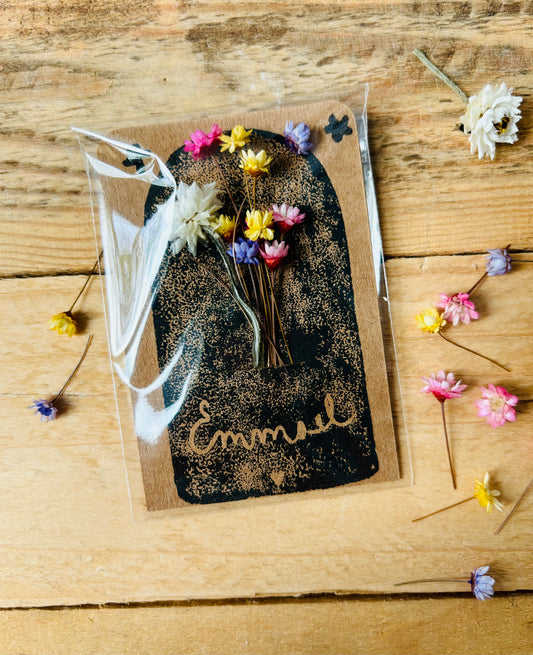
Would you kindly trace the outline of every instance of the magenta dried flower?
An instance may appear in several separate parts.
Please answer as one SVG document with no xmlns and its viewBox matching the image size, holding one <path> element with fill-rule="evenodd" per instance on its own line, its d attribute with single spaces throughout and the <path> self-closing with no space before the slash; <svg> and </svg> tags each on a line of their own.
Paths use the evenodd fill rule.
<svg viewBox="0 0 533 655">
<path fill-rule="evenodd" d="M 190 140 L 185 140 L 183 151 L 190 153 L 195 161 L 206 158 L 214 154 L 220 142 L 220 138 L 222 134 L 222 130 L 217 124 L 213 124 L 211 131 L 207 134 L 201 130 L 198 129 L 190 135 Z"/>
</svg>

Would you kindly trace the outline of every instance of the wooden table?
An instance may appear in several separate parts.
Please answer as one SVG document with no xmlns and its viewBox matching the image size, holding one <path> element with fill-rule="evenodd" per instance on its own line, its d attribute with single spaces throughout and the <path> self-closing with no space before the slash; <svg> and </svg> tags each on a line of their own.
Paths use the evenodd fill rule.
<svg viewBox="0 0 533 655">
<path fill-rule="evenodd" d="M 410 519 L 471 494 L 474 479 L 492 471 L 508 510 L 533 473 L 533 414 L 527 404 L 514 423 L 494 431 L 476 417 L 472 404 L 482 383 L 503 384 L 522 398 L 532 398 L 533 340 L 531 296 L 533 267 L 518 264 L 509 276 L 487 279 L 478 298 L 482 321 L 456 329 L 457 340 L 504 361 L 513 369 L 509 375 L 415 328 L 413 317 L 441 292 L 467 288 L 484 269 L 484 250 L 511 244 L 517 258 L 527 259 L 533 245 L 531 225 L 533 150 L 531 99 L 533 9 L 530 2 L 320 2 L 211 2 L 22 0 L 0 6 L 2 47 L 1 143 L 1 223 L 0 486 L 1 492 L 0 649 L 1 653 L 528 653 L 533 651 L 533 569 L 530 546 L 533 529 L 533 497 L 529 497 L 501 535 L 493 535 L 501 516 L 486 515 L 474 502 L 413 525 Z M 414 484 L 319 499 L 313 497 L 170 519 L 133 522 L 114 403 L 99 285 L 91 284 L 82 304 L 86 328 L 96 335 L 84 367 L 68 391 L 68 410 L 55 423 L 41 424 L 27 408 L 33 398 L 56 393 L 80 352 L 81 338 L 62 338 L 47 329 L 48 317 L 69 305 L 94 261 L 95 247 L 85 174 L 71 124 L 104 132 L 113 126 L 171 121 L 179 114 L 214 109 L 245 97 L 255 106 L 281 99 L 338 93 L 369 82 L 369 128 L 405 412 L 405 429 L 409 437 Z M 471 156 L 466 138 L 455 130 L 463 105 L 411 53 L 419 46 L 471 96 L 485 84 L 504 81 L 524 98 L 519 143 L 498 148 L 494 162 Z M 470 387 L 449 411 L 459 490 L 450 493 L 438 406 L 420 393 L 420 376 L 439 369 L 454 370 Z M 463 576 L 487 563 L 497 580 L 495 598 L 481 604 L 459 583 L 394 588 L 394 583 L 413 578 Z"/>
</svg>

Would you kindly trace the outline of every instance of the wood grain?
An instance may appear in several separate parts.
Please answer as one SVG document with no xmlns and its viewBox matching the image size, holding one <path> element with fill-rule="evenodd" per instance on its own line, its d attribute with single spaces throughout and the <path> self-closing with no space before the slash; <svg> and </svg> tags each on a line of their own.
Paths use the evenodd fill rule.
<svg viewBox="0 0 533 655">
<path fill-rule="evenodd" d="M 431 576 L 468 575 L 470 568 L 488 563 L 496 578 L 497 598 L 482 604 L 470 597 L 374 598 L 93 609 L 11 610 L 0 613 L 1 652 L 100 653 L 206 652 L 531 653 L 531 595 L 497 596 L 504 590 L 533 589 L 531 497 L 497 538 L 492 534 L 501 517 L 486 515 L 473 502 L 413 526 L 410 519 L 471 493 L 474 479 L 491 470 L 508 509 L 531 477 L 531 407 L 525 404 L 515 424 L 493 431 L 475 416 L 473 405 L 480 384 L 503 384 L 522 398 L 532 398 L 531 270 L 524 264 L 508 276 L 487 280 L 476 297 L 483 319 L 453 331 L 455 339 L 501 360 L 513 369 L 509 375 L 413 327 L 413 314 L 436 300 L 437 293 L 468 288 L 483 267 L 483 249 L 511 243 L 526 259 L 533 246 L 531 217 L 532 129 L 531 111 L 533 10 L 530 0 L 437 2 L 322 0 L 295 4 L 269 1 L 81 0 L 74 2 L 21 0 L 0 5 L 0 277 L 33 276 L 29 279 L 0 279 L 0 378 L 1 606 L 16 607 L 290 594 L 324 591 L 388 593 L 397 580 Z M 405 415 L 395 412 L 403 434 L 408 433 L 415 485 L 329 498 L 304 497 L 259 505 L 252 511 L 235 508 L 178 519 L 141 521 L 143 500 L 136 449 L 122 447 L 115 410 L 98 285 L 92 285 L 82 304 L 84 331 L 96 334 L 89 356 L 64 398 L 60 420 L 42 425 L 27 408 L 33 397 L 56 393 L 82 350 L 84 338 L 62 338 L 47 329 L 49 314 L 66 309 L 83 280 L 67 274 L 91 270 L 96 254 L 87 184 L 72 124 L 103 132 L 116 127 L 174 121 L 178 115 L 265 105 L 282 100 L 335 95 L 369 82 L 368 118 L 372 159 L 388 270 Z M 486 83 L 504 81 L 524 98 L 518 144 L 499 148 L 494 162 L 470 156 L 467 139 L 454 129 L 462 112 L 462 104 L 411 55 L 419 46 L 471 96 Z M 470 385 L 463 398 L 446 407 L 459 490 L 451 491 L 437 406 L 419 393 L 421 376 L 439 368 L 452 369 Z M 463 585 L 432 586 L 399 588 L 417 593 L 461 590 Z"/>
<path fill-rule="evenodd" d="M 172 655 L 176 653 L 201 654 L 269 655 L 306 653 L 310 655 L 366 654 L 371 655 L 423 655 L 430 653 L 476 655 L 481 652 L 487 655 L 528 655 L 531 651 L 531 629 L 533 618 L 533 597 L 514 594 L 482 603 L 466 598 L 417 599 L 413 598 L 353 599 L 313 599 L 242 603 L 148 607 L 78 608 L 62 610 L 18 610 L 0 612 L 0 647 L 4 655 L 40 655 L 45 652 L 60 655 Z"/>
<path fill-rule="evenodd" d="M 88 189 L 72 125 L 103 131 L 128 125 L 173 121 L 177 116 L 228 106 L 255 106 L 305 96 L 338 95 L 368 81 L 370 88 L 368 109 L 370 137 L 386 253 L 390 256 L 476 252 L 510 242 L 522 249 L 531 249 L 533 240 L 530 215 L 532 161 L 531 112 L 527 111 L 532 82 L 530 45 L 533 22 L 530 2 L 358 2 L 285 4 L 268 2 L 154 2 L 98 0 L 90 3 L 32 2 L 4 3 L 0 9 L 2 92 L 0 100 L 0 183 L 2 210 L 0 217 L 0 275 L 11 275 L 90 270 L 94 256 Z M 524 97 L 519 143 L 499 148 L 495 162 L 471 156 L 466 138 L 455 130 L 463 105 L 415 59 L 412 48 L 420 47 L 471 95 L 486 83 L 504 80 Z"/>
<path fill-rule="evenodd" d="M 243 508 L 238 502 L 222 510 L 204 508 L 186 517 L 142 520 L 138 454 L 128 446 L 126 454 L 136 521 L 131 516 L 122 448 L 115 419 L 98 284 L 91 285 L 80 309 L 86 314 L 86 330 L 96 335 L 87 360 L 65 396 L 67 412 L 55 422 L 42 424 L 26 409 L 32 397 L 55 393 L 83 348 L 84 337 L 62 338 L 46 328 L 52 297 L 60 310 L 82 285 L 83 277 L 66 277 L 0 281 L 2 308 L 16 307 L 17 314 L 28 317 L 27 323 L 13 322 L 8 311 L 1 312 L 0 327 L 4 341 L 1 364 L 0 491 L 4 500 L 3 522 L 5 538 L 0 545 L 4 567 L 0 596 L 3 607 L 320 593 L 461 591 L 466 585 L 450 583 L 396 588 L 393 583 L 423 577 L 459 577 L 467 579 L 472 568 L 490 563 L 500 591 L 533 588 L 530 542 L 533 518 L 529 499 L 500 535 L 492 534 L 502 517 L 487 514 L 474 502 L 414 525 L 411 519 L 471 495 L 474 480 L 491 470 L 507 506 L 515 500 L 531 475 L 530 407 L 526 404 L 516 423 L 495 431 L 476 417 L 473 402 L 479 395 L 478 384 L 502 383 L 523 398 L 532 396 L 527 374 L 533 364 L 529 300 L 533 284 L 533 266 L 519 264 L 510 275 L 487 279 L 477 294 L 483 318 L 468 327 L 456 327 L 457 340 L 502 359 L 513 369 L 510 374 L 415 329 L 413 315 L 434 300 L 438 290 L 454 291 L 472 285 L 485 261 L 479 256 L 396 259 L 388 263 L 389 290 L 396 330 L 396 343 L 415 486 L 403 485 L 336 495 L 305 494 Z M 437 402 L 420 394 L 421 376 L 440 368 L 453 369 L 470 387 L 461 399 L 449 403 L 447 414 L 459 489 L 453 493 L 448 472 Z M 119 403 L 127 402 L 126 388 L 118 387 Z M 396 416 L 402 432 L 400 407 L 396 396 Z"/>
</svg>

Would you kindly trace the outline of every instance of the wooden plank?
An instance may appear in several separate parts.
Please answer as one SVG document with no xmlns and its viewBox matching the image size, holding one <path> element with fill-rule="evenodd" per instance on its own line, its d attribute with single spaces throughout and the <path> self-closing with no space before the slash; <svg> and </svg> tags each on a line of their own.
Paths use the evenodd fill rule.
<svg viewBox="0 0 533 655">
<path fill-rule="evenodd" d="M 482 603 L 470 598 L 413 598 L 297 600 L 266 602 L 158 607 L 75 608 L 63 610 L 16 610 L 0 612 L 0 648 L 5 655 L 39 655 L 44 652 L 56 655 L 139 655 L 187 653 L 191 655 L 232 653 L 236 655 L 261 654 L 321 654 L 416 655 L 428 653 L 454 654 L 525 655 L 531 652 L 533 609 L 533 597 L 515 594 Z"/>
<path fill-rule="evenodd" d="M 504 81 L 527 99 L 532 84 L 530 40 L 532 21 L 529 1 L 491 5 L 490 16 L 485 2 L 380 2 L 300 3 L 296 12 L 291 4 L 270 2 L 199 2 L 181 4 L 124 0 L 119 6 L 111 0 L 70 4 L 50 2 L 43 5 L 30 0 L 3 4 L 0 10 L 2 93 L 0 100 L 0 184 L 2 208 L 0 216 L 0 276 L 90 270 L 94 252 L 87 184 L 77 143 L 69 127 L 76 125 L 103 131 L 128 125 L 173 121 L 177 115 L 236 105 L 257 106 L 299 96 L 339 94 L 367 81 L 370 85 L 368 110 L 373 158 L 385 248 L 388 256 L 481 251 L 480 229 L 487 244 L 496 246 L 511 242 L 520 249 L 533 247 L 529 209 L 532 203 L 530 178 L 533 171 L 531 113 L 524 111 L 518 144 L 499 148 L 495 162 L 481 161 L 471 155 L 465 137 L 455 130 L 463 105 L 412 56 L 413 47 L 427 48 L 428 54 L 471 95 L 487 83 Z"/>
<path fill-rule="evenodd" d="M 33 397 L 56 393 L 84 347 L 85 335 L 69 339 L 47 330 L 48 315 L 67 307 L 84 280 L 75 276 L 0 281 L 0 329 L 3 339 L 0 369 L 0 493 L 3 499 L 0 539 L 3 574 L 0 581 L 0 604 L 5 607 L 299 594 L 322 592 L 398 593 L 396 582 L 423 577 L 465 577 L 475 567 L 490 563 L 498 591 L 533 588 L 530 536 L 533 517 L 530 498 L 500 535 L 492 534 L 502 516 L 488 515 L 474 502 L 413 525 L 411 519 L 472 494 L 474 480 L 490 469 L 508 507 L 517 497 L 531 475 L 530 407 L 526 404 L 516 423 L 494 431 L 476 417 L 473 405 L 479 384 L 502 383 L 524 399 L 533 393 L 529 379 L 533 355 L 529 300 L 533 283 L 533 267 L 523 264 L 507 276 L 487 279 L 476 294 L 483 318 L 469 326 L 454 328 L 457 340 L 502 359 L 514 369 L 508 374 L 415 328 L 413 316 L 442 290 L 455 291 L 469 287 L 484 268 L 481 256 L 400 259 L 389 262 L 389 291 L 396 328 L 398 359 L 415 483 L 368 491 L 358 490 L 339 495 L 281 497 L 242 509 L 238 502 L 222 510 L 206 507 L 191 515 L 143 521 L 131 516 L 122 448 L 117 429 L 98 284 L 92 284 L 82 302 L 86 328 L 96 335 L 87 360 L 65 396 L 68 410 L 53 423 L 41 423 L 27 408 Z M 449 403 L 447 414 L 458 483 L 456 493 L 451 488 L 437 402 L 420 394 L 421 376 L 439 368 L 454 369 L 470 386 L 461 399 Z M 141 495 L 136 451 L 126 448 L 132 493 L 136 507 Z M 418 592 L 462 591 L 467 584 L 432 584 L 399 589 Z M 119 386 L 119 399 L 127 392 Z"/>
</svg>

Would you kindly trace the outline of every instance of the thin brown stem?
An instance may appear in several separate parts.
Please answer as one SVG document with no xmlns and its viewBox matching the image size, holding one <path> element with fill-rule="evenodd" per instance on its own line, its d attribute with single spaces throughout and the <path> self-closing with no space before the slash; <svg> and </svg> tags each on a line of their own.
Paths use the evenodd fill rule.
<svg viewBox="0 0 533 655">
<path fill-rule="evenodd" d="M 280 316 L 278 307 L 274 292 L 273 278 L 272 281 L 269 277 L 270 288 L 276 315 L 280 329 L 281 335 L 286 348 L 289 359 L 291 365 L 294 364 L 288 344 L 282 322 Z"/>
<path fill-rule="evenodd" d="M 470 296 L 479 285 L 487 278 L 488 274 L 486 271 L 478 280 L 466 293 Z"/>
<path fill-rule="evenodd" d="M 499 534 L 499 533 L 503 528 L 520 505 L 526 496 L 533 485 L 533 478 L 532 478 L 518 499 L 508 515 L 502 522 L 495 532 L 495 534 Z"/>
<path fill-rule="evenodd" d="M 79 369 L 84 360 L 88 350 L 93 338 L 92 333 L 88 338 L 86 346 L 80 359 L 76 366 L 59 392 L 52 400 L 52 404 L 59 400 L 69 385 Z"/>
<path fill-rule="evenodd" d="M 103 251 L 100 251 L 97 259 L 93 267 L 87 277 L 80 291 L 71 305 L 69 309 L 66 313 L 70 315 L 76 303 L 83 293 L 90 281 L 99 263 L 101 256 L 102 258 Z"/>
<path fill-rule="evenodd" d="M 217 158 L 213 154 L 212 159 L 216 166 L 222 179 L 224 185 L 229 197 L 234 209 L 236 216 L 238 213 L 237 207 L 230 189 L 226 179 L 219 162 Z"/>
<path fill-rule="evenodd" d="M 187 250 L 183 250 L 192 262 L 193 262 L 208 275 L 211 277 L 223 288 L 231 295 L 231 291 L 228 285 L 223 281 L 207 266 L 200 262 L 197 258 L 193 257 L 191 253 Z"/>
<path fill-rule="evenodd" d="M 455 473 L 453 467 L 450 449 L 446 422 L 444 405 L 444 401 L 440 401 L 441 407 L 441 412 L 445 439 L 448 458 L 453 487 L 454 489 L 458 488 L 456 486 Z"/>
<path fill-rule="evenodd" d="M 430 579 L 419 579 L 408 581 L 393 584 L 396 586 L 400 586 L 418 583 L 437 582 L 452 582 L 465 583 L 470 584 L 469 580 L 459 579 L 435 578 Z"/>
<path fill-rule="evenodd" d="M 472 497 L 467 498 L 453 504 L 440 509 L 435 511 L 428 514 L 412 520 L 412 522 L 416 522 L 427 518 L 433 516 L 446 510 L 452 508 L 470 501 L 476 499 L 473 495 Z"/>
<path fill-rule="evenodd" d="M 511 369 L 508 368 L 493 359 L 456 342 L 443 335 L 442 332 L 438 332 L 439 336 L 441 336 L 445 341 L 462 349 L 486 360 L 506 371 L 506 372 L 510 372 Z"/>
</svg>

